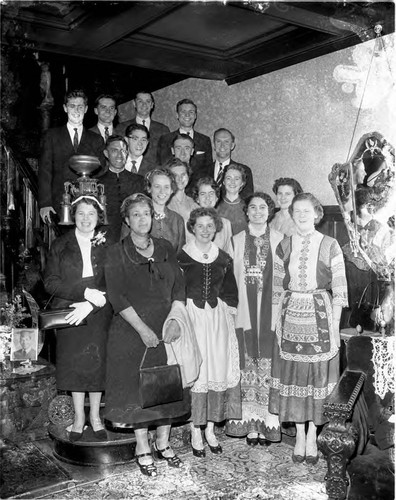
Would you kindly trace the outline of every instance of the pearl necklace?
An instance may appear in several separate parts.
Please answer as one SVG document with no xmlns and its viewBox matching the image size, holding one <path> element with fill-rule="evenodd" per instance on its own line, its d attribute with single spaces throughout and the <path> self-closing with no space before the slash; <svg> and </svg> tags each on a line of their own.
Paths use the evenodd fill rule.
<svg viewBox="0 0 396 500">
<path fill-rule="evenodd" d="M 149 236 L 146 246 L 142 247 L 138 246 L 132 239 L 134 245 L 136 249 L 143 251 L 148 249 L 150 246 L 152 242 L 151 238 Z"/>
</svg>

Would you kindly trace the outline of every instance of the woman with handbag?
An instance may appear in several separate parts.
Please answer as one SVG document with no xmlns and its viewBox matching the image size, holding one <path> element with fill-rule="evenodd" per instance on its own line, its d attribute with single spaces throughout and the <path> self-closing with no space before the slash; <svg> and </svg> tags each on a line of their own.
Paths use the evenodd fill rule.
<svg viewBox="0 0 396 500">
<path fill-rule="evenodd" d="M 110 328 L 107 355 L 106 396 L 105 416 L 107 425 L 115 429 L 134 429 L 136 440 L 136 460 L 142 474 L 155 477 L 156 473 L 153 457 L 166 460 L 169 466 L 178 468 L 183 464 L 169 445 L 170 426 L 173 422 L 187 420 L 190 414 L 190 396 L 188 388 L 183 390 L 175 385 L 174 401 L 155 404 L 146 401 L 152 396 L 141 391 L 140 380 L 143 368 L 167 365 L 166 351 L 163 342 L 170 343 L 179 338 L 180 330 L 176 320 L 168 321 L 166 330 L 162 336 L 163 325 L 174 305 L 185 300 L 184 281 L 171 243 L 165 239 L 158 239 L 150 236 L 154 210 L 152 199 L 143 194 L 137 193 L 126 198 L 121 207 L 121 213 L 130 229 L 130 234 L 121 241 L 109 249 L 106 267 L 106 276 L 109 298 L 115 313 Z M 156 428 L 156 439 L 151 452 L 148 440 L 148 428 Z"/>
<path fill-rule="evenodd" d="M 68 428 L 70 441 L 78 441 L 83 435 L 86 418 L 84 408 L 85 392 L 89 392 L 90 410 L 90 424 L 97 439 L 107 439 L 107 435 L 99 415 L 101 396 L 104 389 L 107 334 L 112 315 L 112 309 L 106 297 L 106 287 L 104 273 L 104 267 L 107 243 L 104 233 L 95 231 L 96 225 L 102 221 L 103 207 L 93 195 L 80 196 L 72 202 L 72 213 L 75 220 L 76 228 L 53 241 L 44 274 L 44 285 L 47 292 L 53 296 L 50 303 L 51 308 L 71 308 L 66 320 L 71 327 L 57 330 L 56 355 L 56 378 L 58 390 L 71 391 L 75 413 L 73 425 Z M 86 325 L 80 324 L 86 320 Z"/>
<path fill-rule="evenodd" d="M 280 299 L 280 309 L 277 320 L 276 329 L 280 358 L 279 363 L 272 365 L 269 411 L 278 414 L 281 422 L 296 422 L 296 442 L 292 457 L 293 462 L 300 463 L 316 464 L 318 460 L 317 439 L 317 427 L 327 422 L 323 412 L 324 399 L 333 391 L 339 377 L 340 319 L 342 308 L 347 306 L 347 287 L 343 255 L 340 246 L 336 240 L 315 230 L 315 226 L 323 216 L 323 209 L 318 200 L 311 193 L 302 193 L 295 196 L 289 209 L 297 228 L 297 233 L 281 241 L 276 250 L 278 278 L 282 280 L 285 289 Z"/>
<path fill-rule="evenodd" d="M 248 229 L 233 237 L 235 251 L 234 262 L 234 270 L 238 286 L 239 300 L 236 318 L 236 328 L 241 356 L 242 419 L 238 421 L 227 421 L 226 434 L 236 437 L 246 437 L 246 441 L 249 446 L 263 445 L 280 441 L 281 434 L 278 416 L 269 412 L 269 384 L 272 363 L 277 362 L 277 358 L 273 358 L 276 313 L 280 295 L 283 290 L 281 282 L 276 278 L 275 252 L 278 244 L 283 238 L 283 234 L 269 227 L 268 222 L 274 211 L 275 205 L 269 194 L 257 192 L 246 199 L 246 215 L 248 222 Z"/>
<path fill-rule="evenodd" d="M 206 440 L 212 453 L 217 454 L 221 453 L 222 449 L 214 433 L 214 424 L 230 418 L 240 418 L 241 410 L 239 353 L 234 324 L 234 317 L 238 300 L 238 292 L 232 266 L 232 259 L 213 242 L 215 235 L 222 227 L 221 219 L 213 208 L 197 208 L 191 212 L 187 227 L 188 231 L 194 235 L 194 240 L 186 244 L 178 257 L 186 281 L 187 309 L 195 332 L 202 358 L 199 376 L 191 388 L 192 406 L 191 441 L 194 456 L 205 457 L 205 451 L 201 431 L 201 426 L 205 428 L 204 432 Z"/>
</svg>

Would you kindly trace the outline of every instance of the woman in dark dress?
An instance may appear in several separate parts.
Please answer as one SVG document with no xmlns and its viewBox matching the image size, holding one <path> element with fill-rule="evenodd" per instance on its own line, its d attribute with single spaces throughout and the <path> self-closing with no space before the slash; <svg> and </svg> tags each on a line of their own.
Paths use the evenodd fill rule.
<svg viewBox="0 0 396 500">
<path fill-rule="evenodd" d="M 58 238 L 53 242 L 44 274 L 44 284 L 47 292 L 53 296 L 50 307 L 57 308 L 73 307 L 67 318 L 71 327 L 57 330 L 56 365 L 57 389 L 71 391 L 75 412 L 73 425 L 68 429 L 70 441 L 75 441 L 81 438 L 84 430 L 85 418 L 84 406 L 85 392 L 89 392 L 90 408 L 90 420 L 95 436 L 99 439 L 106 439 L 107 435 L 99 416 L 100 401 L 105 382 L 105 369 L 107 334 L 112 314 L 111 306 L 106 298 L 105 289 L 104 266 L 107 240 L 102 232 L 95 235 L 95 229 L 103 213 L 103 209 L 96 198 L 92 196 L 78 197 L 72 204 L 76 225 L 76 229 Z M 86 318 L 87 325 L 80 325 L 81 321 Z"/>
<path fill-rule="evenodd" d="M 120 211 L 130 228 L 130 235 L 109 249 L 106 267 L 106 276 L 109 298 L 115 313 L 110 329 L 107 356 L 106 397 L 106 407 L 105 411 L 106 423 L 113 428 L 133 428 L 136 436 L 136 459 L 142 473 L 148 476 L 157 475 L 148 440 L 148 427 L 156 427 L 156 441 L 153 445 L 153 453 L 156 458 L 167 460 L 169 466 L 179 467 L 183 464 L 169 445 L 170 426 L 175 421 L 188 419 L 190 412 L 190 398 L 189 389 L 185 389 L 182 401 L 142 409 L 139 400 L 139 368 L 147 346 L 148 350 L 144 367 L 164 365 L 168 362 L 163 341 L 169 343 L 180 337 L 179 326 L 175 320 L 169 322 L 166 332 L 162 335 L 163 326 L 173 304 L 178 301 L 184 302 L 185 296 L 183 276 L 177 262 L 175 253 L 169 240 L 152 238 L 149 234 L 154 210 L 152 200 L 143 194 L 138 193 L 125 198 Z"/>
</svg>

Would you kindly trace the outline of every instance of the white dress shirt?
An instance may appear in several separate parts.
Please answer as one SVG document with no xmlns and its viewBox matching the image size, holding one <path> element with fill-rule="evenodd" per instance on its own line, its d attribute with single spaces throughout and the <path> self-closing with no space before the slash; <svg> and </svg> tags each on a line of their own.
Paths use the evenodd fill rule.
<svg viewBox="0 0 396 500">
<path fill-rule="evenodd" d="M 214 174 L 214 179 L 216 180 L 219 173 L 220 167 L 220 163 L 222 164 L 222 170 L 224 171 L 225 168 L 230 164 L 231 160 L 229 157 L 228 159 L 221 162 L 220 162 L 217 160 L 215 161 Z"/>
<path fill-rule="evenodd" d="M 73 125 L 68 122 L 67 121 L 67 125 L 66 125 L 71 139 L 71 143 L 74 144 L 74 140 L 75 130 L 73 129 L 77 128 L 78 140 L 79 144 L 81 142 L 81 138 L 83 129 L 83 125 L 77 126 Z"/>
<path fill-rule="evenodd" d="M 125 169 L 130 172 L 132 171 L 132 159 L 129 155 L 126 161 L 125 168 Z M 139 158 L 134 160 L 135 162 L 136 160 L 136 165 L 135 165 L 137 173 L 139 172 L 140 166 L 143 159 L 143 155 L 142 154 Z"/>
</svg>

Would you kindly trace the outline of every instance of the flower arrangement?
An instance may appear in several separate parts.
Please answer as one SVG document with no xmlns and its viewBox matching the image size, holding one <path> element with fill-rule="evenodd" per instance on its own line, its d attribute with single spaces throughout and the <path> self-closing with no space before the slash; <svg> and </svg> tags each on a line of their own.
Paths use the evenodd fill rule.
<svg viewBox="0 0 396 500">
<path fill-rule="evenodd" d="M 99 231 L 91 240 L 91 245 L 94 247 L 101 245 L 103 245 L 106 241 L 106 236 L 105 238 L 106 232 Z"/>
<path fill-rule="evenodd" d="M 9 356 L 11 348 L 12 329 L 23 325 L 24 320 L 31 317 L 26 308 L 22 304 L 22 299 L 20 295 L 16 295 L 14 299 L 10 303 L 6 302 L 4 307 L 1 308 L 0 313 L 0 362 L 3 362 L 6 357 Z"/>
</svg>

